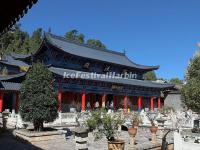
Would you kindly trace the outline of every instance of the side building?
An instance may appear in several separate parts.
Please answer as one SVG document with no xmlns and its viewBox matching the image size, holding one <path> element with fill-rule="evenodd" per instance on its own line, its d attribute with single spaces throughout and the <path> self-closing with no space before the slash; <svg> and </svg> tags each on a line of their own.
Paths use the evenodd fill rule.
<svg viewBox="0 0 200 150">
<path fill-rule="evenodd" d="M 183 111 L 185 106 L 183 102 L 183 99 L 181 95 L 181 91 L 182 85 L 175 85 L 174 89 L 169 91 L 169 92 L 166 96 L 164 103 L 164 104 L 166 107 L 170 107 L 177 111 Z"/>
</svg>

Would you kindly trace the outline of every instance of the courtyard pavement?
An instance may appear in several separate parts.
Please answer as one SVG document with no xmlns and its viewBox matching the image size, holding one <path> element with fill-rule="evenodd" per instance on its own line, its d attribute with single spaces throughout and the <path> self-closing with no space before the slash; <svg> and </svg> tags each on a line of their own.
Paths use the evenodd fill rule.
<svg viewBox="0 0 200 150">
<path fill-rule="evenodd" d="M 40 149 L 49 150 L 75 150 L 75 142 L 73 136 L 73 135 L 68 132 L 68 134 L 66 134 L 66 140 L 43 141 L 36 144 L 34 146 L 26 143 L 24 143 L 14 138 L 11 133 L 7 132 L 0 135 L 0 150 L 42 150 Z M 153 147 L 157 145 L 161 145 L 161 140 L 158 139 L 158 143 L 160 143 L 160 144 L 153 145 L 149 139 L 151 138 L 151 135 L 149 129 L 139 129 L 137 134 L 136 137 L 137 148 L 138 150 L 147 149 L 151 147 Z M 102 140 L 95 141 L 91 133 L 90 133 L 88 138 L 88 142 L 89 150 L 107 150 L 107 142 L 106 138 L 100 139 Z M 131 148 L 129 146 L 129 136 L 127 131 L 124 131 L 120 134 L 119 139 L 125 140 L 125 150 L 131 150 Z M 168 141 L 170 140 L 169 138 Z"/>
</svg>

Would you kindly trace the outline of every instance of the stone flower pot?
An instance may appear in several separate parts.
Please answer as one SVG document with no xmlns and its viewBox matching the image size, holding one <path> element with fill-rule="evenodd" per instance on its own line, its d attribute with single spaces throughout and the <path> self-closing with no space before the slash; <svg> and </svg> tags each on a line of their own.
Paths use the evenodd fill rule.
<svg viewBox="0 0 200 150">
<path fill-rule="evenodd" d="M 128 129 L 128 131 L 129 135 L 135 137 L 135 136 L 137 133 L 137 128 L 132 128 L 134 127 Z"/>
<path fill-rule="evenodd" d="M 156 126 L 151 126 L 150 129 L 151 133 L 157 134 L 156 133 L 158 129 L 158 127 Z"/>
<path fill-rule="evenodd" d="M 156 135 L 158 128 L 157 126 L 152 126 L 151 125 L 150 130 L 152 134 L 152 137 L 151 141 L 154 145 L 157 141 L 156 138 Z"/>
<path fill-rule="evenodd" d="M 108 141 L 108 150 L 124 150 L 125 148 L 125 141 L 123 140 L 115 140 L 113 141 Z"/>
</svg>

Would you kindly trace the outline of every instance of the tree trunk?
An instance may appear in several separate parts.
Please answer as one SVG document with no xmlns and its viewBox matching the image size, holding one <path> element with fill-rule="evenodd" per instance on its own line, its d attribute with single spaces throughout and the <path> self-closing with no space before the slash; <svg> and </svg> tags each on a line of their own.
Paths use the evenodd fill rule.
<svg viewBox="0 0 200 150">
<path fill-rule="evenodd" d="M 34 131 L 41 132 L 39 131 L 43 131 L 43 121 L 40 121 L 36 120 L 38 121 L 33 121 L 34 129 Z"/>
</svg>

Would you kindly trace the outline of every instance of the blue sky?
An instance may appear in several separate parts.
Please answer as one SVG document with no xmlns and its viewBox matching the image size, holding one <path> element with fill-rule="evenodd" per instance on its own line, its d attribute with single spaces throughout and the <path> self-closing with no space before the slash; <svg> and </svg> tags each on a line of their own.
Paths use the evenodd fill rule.
<svg viewBox="0 0 200 150">
<path fill-rule="evenodd" d="M 133 61 L 140 64 L 149 65 L 160 65 L 160 69 L 156 71 L 158 77 L 169 79 L 173 77 L 178 77 L 183 79 L 189 60 L 197 49 L 196 44 L 200 39 L 200 0 L 39 0 L 39 2 L 21 19 L 22 29 L 30 33 L 37 28 L 40 27 L 47 31 L 50 26 L 53 34 L 64 35 L 66 31 L 73 29 L 77 29 L 86 35 L 86 38 L 92 38 L 99 39 L 110 49 L 122 52 L 124 48 L 127 56 Z"/>
</svg>

